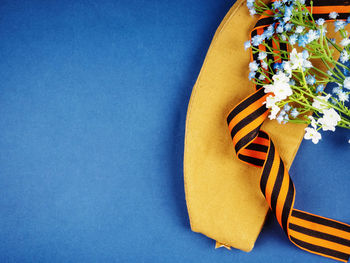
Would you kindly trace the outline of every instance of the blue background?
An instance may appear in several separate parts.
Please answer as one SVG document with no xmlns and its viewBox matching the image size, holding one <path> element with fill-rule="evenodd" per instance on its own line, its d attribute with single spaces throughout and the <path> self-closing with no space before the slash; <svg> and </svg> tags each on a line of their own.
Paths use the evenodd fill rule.
<svg viewBox="0 0 350 263">
<path fill-rule="evenodd" d="M 302 251 L 289 243 L 273 217 L 269 217 L 253 251 L 249 254 L 238 250 L 214 249 L 214 241 L 190 230 L 184 195 L 182 170 L 185 118 L 189 97 L 212 37 L 221 20 L 235 1 L 227 0 L 166 0 L 88 0 L 33 1 L 1 0 L 0 5 L 0 256 L 0 262 L 246 262 L 291 262 L 334 262 Z M 349 200 L 349 131 L 340 130 L 337 134 L 323 133 L 324 139 L 317 146 L 304 141 L 291 170 L 297 190 L 296 207 L 348 222 L 350 217 Z"/>
</svg>

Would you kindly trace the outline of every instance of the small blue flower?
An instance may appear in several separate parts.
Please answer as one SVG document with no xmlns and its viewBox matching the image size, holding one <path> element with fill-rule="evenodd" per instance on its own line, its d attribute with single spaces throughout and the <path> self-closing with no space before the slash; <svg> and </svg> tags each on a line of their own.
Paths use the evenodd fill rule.
<svg viewBox="0 0 350 263">
<path fill-rule="evenodd" d="M 332 19 L 336 19 L 339 15 L 337 12 L 332 12 L 329 14 L 329 18 Z"/>
<path fill-rule="evenodd" d="M 319 84 L 316 88 L 316 93 L 320 93 L 323 92 L 325 87 L 323 86 L 325 85 Z"/>
<path fill-rule="evenodd" d="M 266 77 L 262 74 L 260 74 L 259 79 L 259 80 L 263 80 L 261 81 L 265 80 Z"/>
<path fill-rule="evenodd" d="M 256 35 L 252 38 L 251 42 L 253 46 L 258 46 L 262 43 L 264 39 L 262 35 Z"/>
<path fill-rule="evenodd" d="M 281 23 L 277 26 L 276 31 L 278 33 L 283 33 L 284 31 L 284 25 L 285 24 Z"/>
<path fill-rule="evenodd" d="M 340 94 L 338 93 L 342 92 L 342 89 L 339 85 L 337 86 L 332 89 L 332 93 L 336 94 Z"/>
<path fill-rule="evenodd" d="M 253 15 L 257 14 L 257 12 L 255 8 L 256 7 L 251 7 L 253 8 L 249 8 L 249 12 L 251 16 L 255 16 Z"/>
<path fill-rule="evenodd" d="M 294 79 L 291 79 L 289 82 L 289 83 L 291 86 L 295 86 L 296 83 Z"/>
<path fill-rule="evenodd" d="M 331 103 L 336 105 L 337 103 L 338 105 L 338 101 L 334 98 L 332 97 L 330 98 L 331 102 L 330 100 Z"/>
<path fill-rule="evenodd" d="M 245 50 L 251 47 L 251 45 L 250 41 L 246 41 L 244 44 L 244 46 Z"/>
<path fill-rule="evenodd" d="M 350 16 L 349 16 L 346 21 L 348 23 L 350 23 Z"/>
<path fill-rule="evenodd" d="M 255 0 L 247 0 L 247 6 L 248 8 L 252 8 L 254 5 Z"/>
<path fill-rule="evenodd" d="M 259 52 L 258 59 L 260 60 L 264 60 L 267 56 L 268 55 L 264 52 Z"/>
<path fill-rule="evenodd" d="M 306 80 L 307 84 L 312 85 L 314 85 L 316 82 L 316 80 L 314 76 L 312 75 L 308 75 L 306 78 Z"/>
<path fill-rule="evenodd" d="M 289 38 L 289 43 L 292 45 L 296 44 L 297 40 L 298 40 L 298 36 L 296 34 L 292 34 Z"/>
<path fill-rule="evenodd" d="M 289 118 L 287 114 L 286 116 L 285 114 L 284 119 L 282 123 L 283 124 L 287 123 L 289 120 Z"/>
<path fill-rule="evenodd" d="M 285 9 L 284 12 L 285 10 L 284 15 L 287 16 L 292 16 L 293 6 L 294 5 L 285 5 Z"/>
<path fill-rule="evenodd" d="M 284 118 L 285 117 L 280 114 L 276 119 L 278 122 L 279 123 L 281 124 L 284 119 Z"/>
<path fill-rule="evenodd" d="M 286 29 L 284 30 L 288 32 L 291 31 L 294 25 L 292 23 L 288 23 L 284 25 L 286 26 L 284 28 Z"/>
<path fill-rule="evenodd" d="M 338 20 L 334 22 L 335 30 L 335 32 L 340 31 L 338 30 L 344 29 L 345 24 L 346 25 L 345 21 L 339 20 Z"/>
<path fill-rule="evenodd" d="M 285 6 L 283 21 L 286 22 L 290 20 L 292 16 L 293 7 L 291 4 L 290 6 L 286 5 Z"/>
<path fill-rule="evenodd" d="M 302 33 L 305 28 L 304 26 L 297 26 L 295 30 L 295 33 L 300 34 Z"/>
<path fill-rule="evenodd" d="M 278 8 L 282 7 L 282 4 L 280 0 L 278 0 L 273 3 L 273 7 L 276 9 L 280 9 Z"/>
<path fill-rule="evenodd" d="M 255 78 L 256 72 L 254 71 L 255 72 L 250 72 L 248 77 L 250 81 L 251 80 L 254 78 Z"/>
<path fill-rule="evenodd" d="M 300 35 L 298 39 L 298 45 L 301 47 L 305 47 L 308 42 L 308 40 L 307 36 L 303 35 Z"/>
<path fill-rule="evenodd" d="M 273 69 L 277 71 L 284 69 L 283 68 L 282 63 L 280 63 L 276 62 L 275 64 L 274 62 Z"/>
<path fill-rule="evenodd" d="M 317 19 L 319 20 L 316 20 L 316 24 L 320 26 L 321 26 L 325 23 L 325 19 L 321 18 Z"/>
<path fill-rule="evenodd" d="M 263 32 L 263 34 L 262 35 L 264 39 L 269 39 L 273 36 L 274 32 L 274 29 L 275 23 L 271 25 Z"/>
<path fill-rule="evenodd" d="M 304 59 L 308 59 L 309 55 L 309 52 L 307 50 L 303 50 L 302 52 L 302 56 Z"/>
<path fill-rule="evenodd" d="M 283 109 L 286 113 L 287 112 L 291 109 L 291 106 L 287 103 L 288 104 L 285 104 Z"/>
<path fill-rule="evenodd" d="M 249 68 L 251 72 L 254 72 L 258 70 L 259 66 L 257 62 L 255 61 L 249 63 Z"/>
<path fill-rule="evenodd" d="M 313 29 L 309 30 L 307 34 L 306 35 L 308 43 L 310 43 L 315 40 L 319 38 L 320 37 L 320 33 L 315 30 L 311 30 Z"/>
<path fill-rule="evenodd" d="M 291 111 L 290 115 L 294 118 L 296 118 L 299 114 L 298 110 L 295 108 Z"/>
</svg>

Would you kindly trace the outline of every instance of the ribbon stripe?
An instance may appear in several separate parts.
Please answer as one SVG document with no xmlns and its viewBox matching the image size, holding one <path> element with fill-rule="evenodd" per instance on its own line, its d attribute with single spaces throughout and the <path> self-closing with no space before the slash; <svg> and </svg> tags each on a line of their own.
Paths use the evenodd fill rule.
<svg viewBox="0 0 350 263">
<path fill-rule="evenodd" d="M 268 147 L 267 146 L 255 143 L 252 143 L 248 145 L 245 149 L 258 151 L 262 152 L 267 153 L 268 149 Z"/>
<path fill-rule="evenodd" d="M 290 223 L 289 226 L 290 229 L 304 234 L 318 238 L 320 238 L 333 242 L 346 246 L 350 246 L 350 240 L 346 239 L 340 237 L 325 233 L 317 231 L 307 228 L 297 225 Z"/>
<path fill-rule="evenodd" d="M 346 224 L 333 220 L 311 214 L 298 210 L 294 210 L 292 214 L 292 216 L 312 222 L 323 225 L 341 230 L 350 233 L 350 226 Z"/>
<path fill-rule="evenodd" d="M 327 257 L 329 257 L 343 262 L 347 262 L 349 258 L 349 255 L 345 253 L 324 247 L 316 245 L 300 240 L 292 236 L 290 236 L 291 241 L 299 247 L 312 253 L 313 253 Z"/>
<path fill-rule="evenodd" d="M 293 182 L 280 156 L 269 135 L 260 128 L 266 119 L 269 111 L 264 104 L 267 96 L 262 85 L 255 85 L 256 91 L 234 107 L 227 117 L 227 122 L 234 145 L 237 157 L 243 162 L 254 166 L 261 167 L 262 171 L 260 177 L 260 188 L 277 220 L 291 242 L 300 248 L 312 253 L 338 260 L 344 262 L 348 262 L 350 255 L 350 225 L 295 209 L 294 210 L 295 190 Z M 350 8 L 350 0 L 343 1 L 339 0 L 328 1 L 324 0 L 318 1 L 314 1 L 312 11 L 315 19 L 320 18 L 330 21 L 329 16 L 330 12 L 335 11 L 339 13 L 338 19 L 348 19 Z M 251 33 L 251 39 L 258 34 L 262 34 L 266 28 L 274 23 L 273 17 L 261 16 Z M 274 49 L 288 50 L 287 44 L 281 44 L 275 39 L 271 39 L 265 43 L 270 47 Z M 268 54 L 267 58 L 275 62 L 283 62 L 278 53 L 274 54 Z M 259 64 L 257 53 L 251 54 L 251 59 Z M 259 44 L 259 48 L 262 52 L 266 50 L 265 46 Z M 310 6 L 306 7 L 311 10 Z"/>
<path fill-rule="evenodd" d="M 261 107 L 257 109 L 241 120 L 240 121 L 239 123 L 235 125 L 231 131 L 231 137 L 234 138 L 238 131 L 245 127 L 248 124 L 252 122 L 258 118 L 262 115 L 267 112 L 267 108 L 263 104 Z"/>
<path fill-rule="evenodd" d="M 229 125 L 233 118 L 246 108 L 248 107 L 255 102 L 262 98 L 266 95 L 263 89 L 260 89 L 255 93 L 247 98 L 236 106 L 230 113 L 227 118 L 227 121 L 228 125 Z"/>
</svg>

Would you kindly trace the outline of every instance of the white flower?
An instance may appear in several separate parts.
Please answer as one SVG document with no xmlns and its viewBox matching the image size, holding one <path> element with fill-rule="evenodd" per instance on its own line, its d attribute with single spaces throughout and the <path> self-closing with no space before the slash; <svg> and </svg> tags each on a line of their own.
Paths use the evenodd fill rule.
<svg viewBox="0 0 350 263">
<path fill-rule="evenodd" d="M 251 62 L 249 63 L 249 67 L 251 72 L 254 72 L 258 70 L 258 65 L 256 61 Z"/>
<path fill-rule="evenodd" d="M 312 67 L 312 66 L 311 62 L 306 59 L 302 52 L 298 53 L 296 49 L 294 47 L 292 51 L 290 54 L 291 69 L 297 69 L 308 68 Z"/>
<path fill-rule="evenodd" d="M 268 93 L 273 92 L 278 100 L 280 101 L 285 99 L 289 96 L 293 94 L 293 92 L 288 83 L 278 82 L 277 82 L 273 85 L 266 85 L 270 87 L 265 88 L 265 92 Z"/>
<path fill-rule="evenodd" d="M 349 95 L 346 93 L 342 91 L 341 91 L 336 95 L 338 95 L 339 101 L 344 102 L 350 101 L 349 100 Z"/>
<path fill-rule="evenodd" d="M 279 74 L 275 74 L 272 78 L 275 82 L 281 82 L 288 83 L 290 79 L 287 75 L 280 71 L 280 72 L 277 73 Z"/>
<path fill-rule="evenodd" d="M 350 39 L 349 38 L 345 38 L 341 40 L 340 44 L 345 47 L 349 45 L 350 45 Z"/>
<path fill-rule="evenodd" d="M 321 112 L 324 113 L 322 112 L 330 107 L 327 105 L 328 99 L 329 99 L 331 95 L 329 94 L 326 96 L 320 96 L 320 95 L 316 97 L 318 99 L 314 99 L 314 100 L 312 104 L 312 108 L 313 107 L 317 109 Z"/>
<path fill-rule="evenodd" d="M 350 89 L 350 77 L 346 77 L 343 83 L 344 88 L 349 89 Z"/>
<path fill-rule="evenodd" d="M 279 114 L 280 108 L 276 105 L 275 105 L 271 108 L 270 115 L 268 116 L 270 120 L 275 119 L 276 119 L 278 112 Z"/>
<path fill-rule="evenodd" d="M 340 61 L 343 63 L 347 63 L 345 62 L 349 61 L 350 56 L 349 56 L 348 52 L 344 49 L 340 54 Z"/>
<path fill-rule="evenodd" d="M 313 128 L 307 127 L 306 129 L 305 127 L 306 134 L 305 132 L 304 139 L 309 140 L 311 139 L 314 144 L 317 144 L 322 137 L 320 133 L 315 129 Z"/>
<path fill-rule="evenodd" d="M 270 95 L 266 98 L 265 102 L 262 103 L 267 105 L 266 106 L 267 108 L 271 108 L 275 106 L 276 102 L 278 102 L 277 98 L 274 96 Z"/>
<path fill-rule="evenodd" d="M 311 123 L 310 124 L 312 128 L 316 129 L 317 127 L 317 123 L 313 116 L 312 116 L 307 117 L 311 120 Z"/>
<path fill-rule="evenodd" d="M 318 119 L 318 122 L 322 125 L 322 129 L 325 131 L 329 130 L 334 131 L 335 131 L 335 127 L 341 119 L 340 115 L 332 108 L 324 110 L 323 114 L 324 114 L 322 118 Z"/>
<path fill-rule="evenodd" d="M 291 76 L 292 72 L 291 64 L 288 60 L 288 62 L 286 61 L 285 60 L 282 64 L 284 70 L 288 76 L 289 77 Z"/>
<path fill-rule="evenodd" d="M 263 85 L 265 93 L 274 93 L 275 96 L 278 101 L 284 100 L 285 99 L 289 96 L 293 94 L 293 92 L 291 88 L 290 87 L 289 81 L 290 79 L 286 74 L 281 71 L 279 71 L 277 75 L 276 73 L 272 78 L 274 80 L 273 84 Z"/>
<path fill-rule="evenodd" d="M 267 93 L 273 93 L 275 86 L 274 84 L 267 84 L 263 86 L 264 88 L 264 92 Z"/>
<path fill-rule="evenodd" d="M 294 47 L 292 51 L 290 54 L 290 62 L 291 60 L 292 69 L 297 69 L 302 67 L 304 59 L 302 53 L 298 53 L 296 49 Z"/>
</svg>

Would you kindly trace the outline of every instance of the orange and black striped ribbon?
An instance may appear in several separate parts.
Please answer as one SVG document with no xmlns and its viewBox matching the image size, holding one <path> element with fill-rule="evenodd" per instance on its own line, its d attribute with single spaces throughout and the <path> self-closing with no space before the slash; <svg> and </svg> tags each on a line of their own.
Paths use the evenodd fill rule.
<svg viewBox="0 0 350 263">
<path fill-rule="evenodd" d="M 276 148 L 269 135 L 260 128 L 267 117 L 269 112 L 263 103 L 268 95 L 264 91 L 263 87 L 256 85 L 256 91 L 234 107 L 227 117 L 227 121 L 237 156 L 241 161 L 254 166 L 262 167 L 262 171 L 260 179 L 260 188 L 276 218 L 291 242 L 300 248 L 316 254 L 344 262 L 348 262 L 350 255 L 350 225 L 327 218 L 302 211 L 294 208 L 295 192 L 295 188 L 290 176 Z M 349 2 L 337 0 L 327 1 L 322 0 L 318 1 L 314 1 L 312 11 L 315 19 L 322 18 L 329 20 L 328 13 L 335 11 L 339 14 L 338 19 L 346 19 L 349 15 L 350 9 Z M 275 21 L 271 18 L 262 16 L 258 21 L 251 33 L 251 37 L 257 34 L 261 34 L 267 26 L 271 25 Z M 277 43 L 273 44 L 270 39 L 269 45 L 279 45 L 279 48 L 287 50 L 287 47 Z M 251 54 L 251 60 L 257 60 L 257 54 Z M 265 47 L 260 46 L 261 50 Z"/>
</svg>

